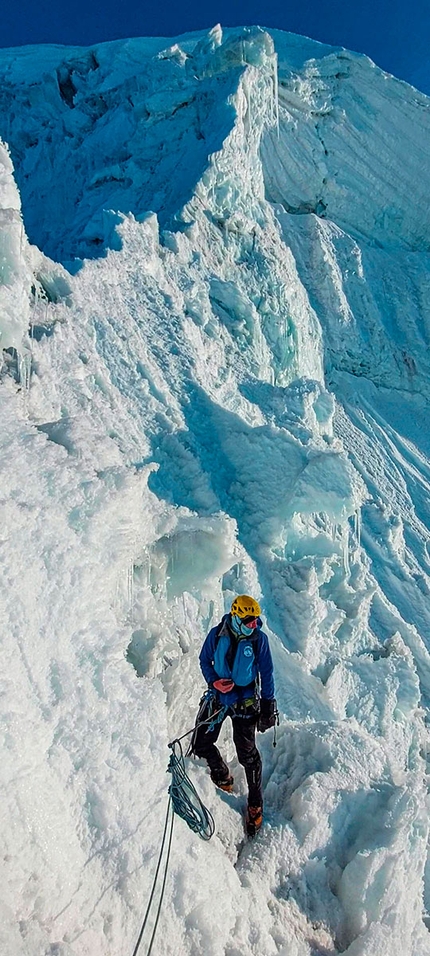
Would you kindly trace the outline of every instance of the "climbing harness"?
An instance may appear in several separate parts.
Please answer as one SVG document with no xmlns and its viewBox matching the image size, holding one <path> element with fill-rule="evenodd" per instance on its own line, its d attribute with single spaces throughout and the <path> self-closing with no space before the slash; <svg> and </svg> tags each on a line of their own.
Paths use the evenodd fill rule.
<svg viewBox="0 0 430 956">
<path fill-rule="evenodd" d="M 172 841 L 173 831 L 174 815 L 172 807 L 172 799 L 169 797 L 162 840 L 160 851 L 151 892 L 144 919 L 132 956 L 136 956 L 140 945 L 149 916 L 154 896 L 164 850 L 169 822 L 170 811 L 171 813 L 170 829 L 164 868 L 164 874 L 162 883 L 160 896 L 153 929 L 146 956 L 150 956 L 152 949 L 158 924 L 166 883 L 169 860 Z"/>
<path fill-rule="evenodd" d="M 215 712 L 213 709 L 216 704 L 217 700 L 216 696 L 213 690 L 209 688 L 202 697 L 200 701 L 200 705 L 196 720 L 195 726 L 189 731 L 177 739 L 181 740 L 192 734 L 191 741 L 185 756 L 189 756 L 193 754 L 193 746 L 195 742 L 195 735 L 200 726 L 208 724 L 208 731 L 213 731 L 216 725 L 224 720 L 230 708 L 226 705 L 220 706 Z M 206 711 L 208 709 L 208 717 L 205 719 L 200 719 Z"/>
</svg>

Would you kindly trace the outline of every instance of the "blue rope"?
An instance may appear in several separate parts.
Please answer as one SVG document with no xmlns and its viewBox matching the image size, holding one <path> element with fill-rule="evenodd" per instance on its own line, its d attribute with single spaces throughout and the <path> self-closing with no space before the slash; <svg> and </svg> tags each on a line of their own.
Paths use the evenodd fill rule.
<svg viewBox="0 0 430 956">
<path fill-rule="evenodd" d="M 169 746 L 172 750 L 167 770 L 172 774 L 172 782 L 169 788 L 169 793 L 172 803 L 174 812 L 183 818 L 192 831 L 197 833 L 203 840 L 209 840 L 215 832 L 215 824 L 212 816 L 200 799 L 192 783 L 186 773 L 183 751 L 179 740 L 174 740 Z"/>
<path fill-rule="evenodd" d="M 168 847 L 167 846 L 166 862 L 160 896 L 155 922 L 149 946 L 147 956 L 150 956 L 158 925 L 166 884 L 168 867 L 173 835 L 174 813 L 172 812 L 170 829 Z"/>
<path fill-rule="evenodd" d="M 207 731 L 213 731 L 216 725 L 224 720 L 228 713 L 230 709 L 228 705 L 225 705 L 217 711 L 211 716 L 210 722 L 207 721 L 202 723 L 208 723 Z"/>
<path fill-rule="evenodd" d="M 215 832 L 215 824 L 211 813 L 205 808 L 189 778 L 186 773 L 184 755 L 180 741 L 194 732 L 200 724 L 198 724 L 180 738 L 168 743 L 172 751 L 167 769 L 172 775 L 172 782 L 169 787 L 169 798 L 161 846 L 152 888 L 145 916 L 132 956 L 136 956 L 146 927 L 157 884 L 168 828 L 170 811 L 172 808 L 170 827 L 162 886 L 154 926 L 147 953 L 150 956 L 158 924 L 166 883 L 168 866 L 171 848 L 173 832 L 174 812 L 183 818 L 193 832 L 197 833 L 205 840 L 209 840 Z M 224 712 L 229 709 L 222 707 L 201 724 L 211 721 L 214 725 L 224 718 Z"/>
<path fill-rule="evenodd" d="M 172 801 L 169 798 L 167 809 L 161 846 L 155 874 L 149 901 L 141 929 L 132 956 L 136 956 L 139 948 L 148 919 L 155 892 L 165 844 Z M 170 832 L 166 857 L 164 874 L 160 897 L 154 926 L 147 955 L 150 956 L 157 928 L 165 889 L 169 859 L 171 847 L 173 831 L 174 814 L 172 811 L 171 816 Z"/>
<path fill-rule="evenodd" d="M 196 722 L 193 728 L 186 732 L 174 741 L 168 744 L 169 748 L 174 743 L 179 742 L 193 734 L 189 747 L 185 755 L 187 757 L 193 755 L 193 745 L 195 741 L 195 734 L 200 726 L 208 725 L 207 730 L 213 730 L 217 723 L 222 722 L 230 709 L 228 706 L 220 706 L 215 712 L 213 709 L 218 703 L 216 695 L 214 691 L 210 689 L 202 696 L 200 703 L 200 707 L 197 715 Z M 204 720 L 199 719 L 206 710 L 208 704 L 209 716 Z"/>
</svg>

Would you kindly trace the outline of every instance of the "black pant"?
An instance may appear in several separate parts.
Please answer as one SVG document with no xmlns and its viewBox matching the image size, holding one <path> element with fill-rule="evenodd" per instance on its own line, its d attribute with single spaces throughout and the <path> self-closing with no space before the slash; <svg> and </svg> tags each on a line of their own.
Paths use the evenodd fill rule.
<svg viewBox="0 0 430 956">
<path fill-rule="evenodd" d="M 212 730 L 208 730 L 208 724 L 199 726 L 194 734 L 192 744 L 192 752 L 197 756 L 207 760 L 214 781 L 225 779 L 229 771 L 215 743 L 219 736 L 222 725 L 227 716 L 231 716 L 233 731 L 233 738 L 239 763 L 244 767 L 249 791 L 249 802 L 251 806 L 262 807 L 262 763 L 260 755 L 255 743 L 257 717 L 245 717 L 236 715 L 232 709 L 225 716 L 222 721 L 216 723 Z M 199 712 L 198 722 L 206 720 L 210 713 L 210 705 L 206 704 L 205 708 Z"/>
</svg>

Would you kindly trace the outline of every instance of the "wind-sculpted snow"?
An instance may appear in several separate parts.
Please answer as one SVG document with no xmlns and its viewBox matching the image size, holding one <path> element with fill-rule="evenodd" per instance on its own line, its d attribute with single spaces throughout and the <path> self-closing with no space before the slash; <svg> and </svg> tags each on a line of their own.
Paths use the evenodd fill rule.
<svg viewBox="0 0 430 956">
<path fill-rule="evenodd" d="M 0 949 L 15 956 L 112 956 L 133 951 L 154 877 L 167 801 L 169 740 L 191 728 L 204 687 L 197 658 L 205 634 L 241 590 L 257 595 L 274 654 L 280 722 L 276 749 L 271 734 L 258 737 L 264 760 L 265 826 L 254 842 L 243 845 L 245 782 L 227 733 L 221 743 L 236 779 L 235 794 L 219 796 L 202 762 L 189 763 L 190 776 L 216 821 L 216 836 L 205 845 L 178 818 L 156 945 L 166 956 L 337 956 L 423 956 L 428 953 L 426 715 L 430 696 L 428 506 L 429 501 L 427 240 L 428 138 L 427 99 L 361 57 L 275 31 L 214 29 L 208 33 L 167 40 L 118 41 L 88 50 L 53 47 L 2 52 L 2 134 L 9 143 L 21 194 L 27 241 L 8 151 L 1 152 L 2 270 L 0 331 L 5 360 L 0 379 L 2 536 L 3 892 Z M 72 274 L 59 264 L 77 257 Z"/>
<path fill-rule="evenodd" d="M 291 70 L 287 52 L 283 58 L 284 39 L 278 46 L 279 70 L 279 132 L 267 131 L 264 141 L 263 156 L 267 194 L 269 200 L 282 203 L 289 213 L 298 214 L 313 212 L 323 218 L 328 218 L 357 237 L 364 237 L 379 247 L 429 250 L 429 216 L 426 198 L 430 174 L 430 164 L 426 145 L 430 131 L 427 96 L 378 69 L 368 58 L 343 50 L 330 52 L 321 59 L 309 59 L 297 73 Z"/>
</svg>

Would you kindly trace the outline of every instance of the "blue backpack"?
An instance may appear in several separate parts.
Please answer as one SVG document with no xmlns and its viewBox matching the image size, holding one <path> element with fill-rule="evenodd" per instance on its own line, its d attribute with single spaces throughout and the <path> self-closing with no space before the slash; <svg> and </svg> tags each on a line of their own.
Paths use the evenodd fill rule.
<svg viewBox="0 0 430 956">
<path fill-rule="evenodd" d="M 258 676 L 258 670 L 256 662 L 255 639 L 243 637 L 236 642 L 236 651 L 230 664 L 228 660 L 228 653 L 232 647 L 232 642 L 228 634 L 221 634 L 222 624 L 221 625 L 216 640 L 214 652 L 214 667 L 220 678 L 231 678 L 238 687 L 245 687 L 254 683 Z"/>
</svg>

